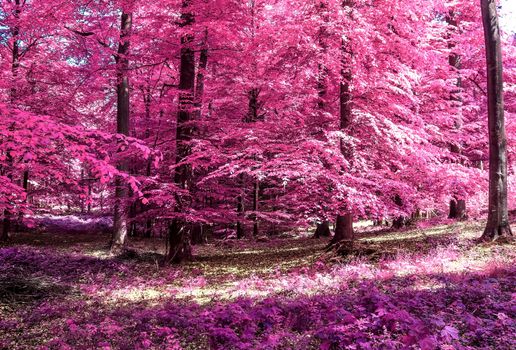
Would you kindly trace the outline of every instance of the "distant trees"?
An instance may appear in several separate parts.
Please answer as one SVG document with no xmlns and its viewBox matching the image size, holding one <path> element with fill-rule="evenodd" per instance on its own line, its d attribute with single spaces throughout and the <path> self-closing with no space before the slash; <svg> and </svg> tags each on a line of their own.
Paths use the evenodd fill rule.
<svg viewBox="0 0 516 350">
<path fill-rule="evenodd" d="M 486 91 L 501 95 L 501 87 L 485 89 L 479 8 L 468 1 L 411 2 L 403 0 L 369 2 L 348 0 L 300 1 L 232 1 L 168 0 L 151 4 L 141 1 L 66 1 L 55 12 L 51 1 L 0 1 L 0 98 L 10 122 L 13 115 L 49 116 L 54 124 L 67 130 L 66 149 L 76 143 L 87 148 L 67 155 L 56 146 L 45 147 L 43 140 L 20 142 L 21 134 L 29 141 L 33 127 L 2 123 L 0 133 L 1 219 L 7 222 L 21 211 L 73 212 L 88 203 L 92 213 L 114 212 L 113 252 L 120 250 L 129 232 L 148 236 L 167 231 L 167 260 L 178 262 L 190 257 L 190 230 L 197 236 L 201 227 L 239 237 L 273 234 L 296 227 L 318 224 L 316 236 L 328 236 L 330 220 L 336 219 L 334 241 L 353 238 L 352 221 L 367 218 L 386 218 L 402 225 L 411 214 L 434 209 L 451 217 L 463 217 L 466 197 L 471 216 L 483 211 L 488 177 L 479 164 L 487 163 L 487 136 L 484 124 Z M 98 145 L 83 146 L 84 139 L 73 140 L 71 130 L 116 131 Z M 504 159 L 498 158 L 490 166 L 506 180 Z M 500 120 L 500 103 L 490 98 L 489 114 Z M 496 202 L 503 212 L 505 187 L 500 184 Z M 504 219 L 490 219 L 490 227 L 499 226 Z M 515 50 L 503 50 L 510 64 Z M 507 78 L 515 76 L 513 66 L 507 65 Z M 503 151 L 503 138 L 493 142 Z M 508 125 L 509 137 L 514 133 L 514 125 Z M 30 191 L 30 200 L 20 199 Z M 509 100 L 508 113 L 515 109 Z M 60 154 L 44 153 L 45 148 Z M 48 138 L 59 140 L 58 133 Z"/>
</svg>

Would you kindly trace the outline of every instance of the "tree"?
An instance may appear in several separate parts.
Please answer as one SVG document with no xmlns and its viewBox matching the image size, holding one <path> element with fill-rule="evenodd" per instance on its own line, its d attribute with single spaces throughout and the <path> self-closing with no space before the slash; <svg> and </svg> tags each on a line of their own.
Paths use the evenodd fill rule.
<svg viewBox="0 0 516 350">
<path fill-rule="evenodd" d="M 481 0 L 481 8 L 485 42 L 487 74 L 488 118 L 489 144 L 489 189 L 488 218 L 486 227 L 481 238 L 484 241 L 494 240 L 506 236 L 513 236 L 509 222 L 507 203 L 507 145 L 505 127 L 503 89 L 503 75 L 501 41 L 495 0 Z"/>
<path fill-rule="evenodd" d="M 116 67 L 117 79 L 117 133 L 124 135 L 129 135 L 130 121 L 130 91 L 128 71 L 129 65 L 128 57 L 130 44 L 130 38 L 132 26 L 132 13 L 123 11 L 121 15 L 120 36 L 117 54 L 115 56 L 117 68 Z M 113 224 L 113 232 L 111 244 L 111 253 L 118 253 L 125 245 L 128 230 L 127 205 L 127 200 L 128 190 L 125 184 L 118 178 L 115 182 L 115 198 Z M 127 171 L 127 164 L 122 164 L 118 167 L 123 171 Z"/>
<path fill-rule="evenodd" d="M 191 8 L 191 0 L 183 0 L 180 26 L 185 30 L 181 38 L 180 68 L 179 85 L 179 107 L 177 116 L 176 133 L 176 165 L 174 175 L 174 182 L 181 191 L 176 194 L 176 211 L 178 215 L 170 222 L 168 236 L 167 261 L 178 263 L 191 257 L 190 235 L 191 233 L 191 223 L 187 222 L 186 218 L 181 216 L 188 207 L 188 203 L 191 202 L 191 195 L 189 191 L 191 187 L 192 175 L 191 165 L 184 162 L 191 153 L 191 147 L 190 143 L 193 132 L 192 121 L 193 114 L 195 79 L 195 54 L 193 48 L 194 35 L 189 30 L 194 22 L 195 18 Z"/>
<path fill-rule="evenodd" d="M 452 90 L 450 94 L 451 106 L 452 109 L 457 109 L 456 121 L 454 123 L 455 128 L 460 129 L 462 122 L 461 108 L 462 102 L 461 92 L 462 86 L 462 80 L 460 71 L 461 69 L 461 55 L 455 51 L 456 43 L 453 35 L 458 31 L 458 16 L 454 8 L 450 9 L 445 17 L 449 28 L 448 45 L 448 49 L 450 49 L 449 62 L 453 72 L 457 75 L 456 84 L 456 89 Z M 466 201 L 462 198 L 458 198 L 455 194 L 450 201 L 449 218 L 458 219 L 462 219 L 466 217 Z M 457 153 L 461 153 L 461 147 L 454 143 L 453 142 L 450 146 L 452 152 Z"/>
</svg>

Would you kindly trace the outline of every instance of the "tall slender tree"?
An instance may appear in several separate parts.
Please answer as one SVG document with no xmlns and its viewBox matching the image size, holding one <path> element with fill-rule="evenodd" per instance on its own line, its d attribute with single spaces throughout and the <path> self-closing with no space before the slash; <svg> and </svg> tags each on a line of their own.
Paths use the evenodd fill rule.
<svg viewBox="0 0 516 350">
<path fill-rule="evenodd" d="M 189 190 L 191 186 L 192 174 L 192 170 L 190 165 L 184 162 L 187 157 L 191 154 L 191 147 L 190 143 L 193 131 L 192 122 L 194 112 L 193 108 L 194 104 L 195 74 L 195 52 L 192 46 L 194 41 L 194 35 L 190 30 L 195 20 L 194 14 L 191 8 L 192 0 L 184 0 L 182 3 L 182 10 L 180 26 L 184 29 L 181 39 L 179 90 L 179 103 L 176 128 L 176 164 L 174 176 L 174 183 L 185 192 L 176 194 L 176 216 L 170 223 L 168 232 L 167 257 L 167 261 L 177 263 L 181 262 L 186 259 L 190 258 L 191 254 L 190 236 L 191 226 L 181 214 L 191 201 Z"/>
<path fill-rule="evenodd" d="M 339 124 L 341 130 L 349 132 L 352 120 L 352 110 L 351 106 L 352 100 L 351 88 L 352 72 L 351 68 L 352 62 L 352 49 L 349 34 L 342 36 L 341 43 L 341 73 L 339 88 Z M 337 215 L 335 226 L 335 234 L 331 242 L 333 244 L 342 241 L 352 244 L 354 239 L 353 224 L 353 216 L 350 208 L 347 208 L 347 212 Z M 351 12 L 354 5 L 353 0 L 343 0 L 342 5 L 345 10 L 349 11 L 348 16 L 351 17 Z M 341 153 L 349 160 L 352 156 L 352 150 L 346 149 L 341 139 L 340 146 Z"/>
<path fill-rule="evenodd" d="M 121 15 L 120 40 L 116 56 L 117 90 L 117 132 L 124 135 L 129 135 L 130 123 L 130 89 L 128 72 L 129 70 L 129 62 L 128 58 L 132 25 L 132 13 L 123 11 Z M 128 231 L 127 204 L 128 188 L 121 180 L 119 176 L 115 181 L 116 185 L 115 194 L 115 200 L 113 226 L 113 234 L 111 244 L 111 249 L 112 253 L 117 253 L 124 247 Z M 121 163 L 118 168 L 123 171 L 127 171 L 127 164 Z"/>
<path fill-rule="evenodd" d="M 457 34 L 459 25 L 458 14 L 454 9 L 450 9 L 446 17 L 446 21 L 448 25 L 448 48 L 450 51 L 448 59 L 452 72 L 456 74 L 457 78 L 455 82 L 455 88 L 450 93 L 450 100 L 453 110 L 457 109 L 456 119 L 454 123 L 456 129 L 460 128 L 462 124 L 461 108 L 462 104 L 461 90 L 463 85 L 460 71 L 462 66 L 461 61 L 461 55 L 458 53 L 456 48 L 457 44 L 454 37 Z M 449 218 L 462 219 L 466 217 L 466 202 L 464 198 L 459 198 L 455 193 L 450 201 L 449 212 Z M 453 153 L 461 154 L 461 148 L 459 144 L 452 143 L 449 147 Z"/>
<path fill-rule="evenodd" d="M 319 29 L 317 35 L 318 35 L 317 42 L 323 56 L 318 65 L 317 83 L 318 101 L 317 99 L 318 115 L 319 119 L 322 119 L 322 114 L 325 110 L 325 101 L 327 97 L 327 80 L 328 70 L 324 62 L 328 47 L 327 41 L 329 20 L 328 7 L 326 1 L 322 1 L 317 4 L 317 12 L 321 19 Z M 327 237 L 331 236 L 331 233 L 328 220 L 325 217 L 322 221 L 317 223 L 316 229 L 314 234 L 314 238 Z"/>
<path fill-rule="evenodd" d="M 507 198 L 507 145 L 505 129 L 503 87 L 503 74 L 501 46 L 501 42 L 496 5 L 496 0 L 481 0 L 481 8 L 484 31 L 486 55 L 487 75 L 488 113 L 489 148 L 489 196 L 487 225 L 481 238 L 482 241 L 494 240 L 503 236 L 512 236 L 508 215 Z"/>
</svg>

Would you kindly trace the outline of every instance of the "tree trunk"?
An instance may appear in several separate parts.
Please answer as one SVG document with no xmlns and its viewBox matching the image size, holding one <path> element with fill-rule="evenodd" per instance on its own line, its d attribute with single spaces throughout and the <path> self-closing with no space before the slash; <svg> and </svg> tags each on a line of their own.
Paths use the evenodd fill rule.
<svg viewBox="0 0 516 350">
<path fill-rule="evenodd" d="M 384 219 L 382 218 L 377 219 L 379 218 L 373 220 L 373 226 L 382 226 L 384 223 Z"/>
<path fill-rule="evenodd" d="M 144 95 L 145 114 L 147 122 L 150 122 L 151 114 L 151 109 L 150 111 L 152 99 L 151 90 L 148 86 Z M 153 222 L 151 218 L 147 218 L 145 224 L 144 238 L 151 238 L 153 230 Z M 148 159 L 146 167 L 146 176 L 149 177 L 152 175 L 152 159 Z M 150 128 L 147 128 L 145 135 L 146 139 L 150 139 L 151 133 Z M 143 207 L 142 210 L 146 210 Z M 155 141 L 154 146 L 156 146 Z"/>
<path fill-rule="evenodd" d="M 205 77 L 208 61 L 208 31 L 206 28 L 205 33 L 205 37 L 204 37 L 200 54 L 196 81 L 194 106 L 196 117 L 197 119 L 201 117 L 203 97 L 204 93 L 204 84 Z"/>
<path fill-rule="evenodd" d="M 329 244 L 333 245 L 337 243 L 344 243 L 350 247 L 352 247 L 354 239 L 353 222 L 353 217 L 351 213 L 345 213 L 347 214 L 337 216 L 335 228 L 335 232 L 334 236 Z"/>
<path fill-rule="evenodd" d="M 404 216 L 399 216 L 393 219 L 392 227 L 398 229 L 403 228 L 407 223 L 407 218 Z"/>
<path fill-rule="evenodd" d="M 13 13 L 16 22 L 12 32 L 13 40 L 11 69 L 12 75 L 12 82 L 10 94 L 10 98 L 11 106 L 15 104 L 17 100 L 17 93 L 16 82 L 18 74 L 20 63 L 20 53 L 19 26 L 18 22 L 20 17 L 21 10 L 20 5 L 21 7 L 20 0 L 15 0 L 15 9 Z M 5 209 L 3 214 L 2 227 L 2 233 L 0 239 L 3 241 L 7 241 L 9 238 L 9 233 L 11 226 L 11 214 L 9 210 Z M 10 158 L 11 163 L 13 160 L 8 150 L 7 158 Z M 12 173 L 9 177 L 12 182 Z"/>
<path fill-rule="evenodd" d="M 91 212 L 92 206 L 91 208 L 92 200 L 92 185 L 91 181 L 88 181 L 88 198 L 87 213 L 90 214 L 91 214 Z"/>
<path fill-rule="evenodd" d="M 314 234 L 314 238 L 318 239 L 322 237 L 329 237 L 331 236 L 331 232 L 329 226 L 329 222 L 327 221 L 323 221 L 322 223 L 318 223 Z"/>
<path fill-rule="evenodd" d="M 128 237 L 136 237 L 139 235 L 138 224 L 136 220 L 136 216 L 138 211 L 138 207 L 136 202 L 134 202 L 129 205 L 128 216 L 129 228 Z M 132 197 L 132 191 L 128 192 L 130 193 L 129 197 Z"/>
<path fill-rule="evenodd" d="M 13 13 L 15 20 L 15 25 L 13 28 L 12 34 L 13 38 L 11 71 L 12 73 L 12 83 L 10 95 L 11 103 L 13 106 L 17 101 L 18 96 L 16 82 L 20 65 L 20 42 L 19 38 L 20 34 L 20 29 L 18 21 L 19 21 L 21 12 L 21 5 L 20 0 L 15 0 L 15 9 Z"/>
<path fill-rule="evenodd" d="M 129 38 L 132 27 L 132 14 L 123 12 L 121 17 L 120 40 L 116 57 L 117 71 L 117 133 L 125 135 L 129 135 L 130 111 L 130 90 L 128 72 L 129 65 L 128 56 L 130 43 Z M 128 189 L 119 176 L 115 180 L 115 201 L 113 221 L 113 231 L 110 250 L 114 254 L 119 253 L 125 245 L 128 232 L 127 202 Z M 120 164 L 118 169 L 123 171 L 127 170 L 127 164 Z"/>
<path fill-rule="evenodd" d="M 254 222 L 253 227 L 253 235 L 255 238 L 258 237 L 259 233 L 259 222 L 257 213 L 259 209 L 259 197 L 260 185 L 259 180 L 256 180 L 255 183 L 253 199 L 253 212 L 254 210 L 253 218 Z"/>
<path fill-rule="evenodd" d="M 463 199 L 458 199 L 454 198 L 450 200 L 450 207 L 449 216 L 447 216 L 451 219 L 457 219 L 461 220 L 466 218 L 467 217 L 466 212 L 466 201 Z"/>
<path fill-rule="evenodd" d="M 9 239 L 9 234 L 11 227 L 11 213 L 8 209 L 4 209 L 3 215 L 2 226 L 2 231 L 0 239 L 3 241 L 8 241 Z M 10 151 L 9 150 L 6 152 L 7 164 L 10 166 L 7 168 L 11 168 L 13 165 L 14 160 L 12 156 Z M 12 180 L 12 173 L 8 172 L 7 177 L 11 182 Z"/>
<path fill-rule="evenodd" d="M 199 245 L 207 243 L 207 225 L 201 224 L 202 223 L 192 224 L 191 237 L 191 241 L 193 245 Z"/>
<path fill-rule="evenodd" d="M 462 64 L 461 59 L 461 55 L 454 51 L 456 43 L 453 39 L 453 33 L 458 30 L 458 25 L 457 14 L 454 10 L 450 10 L 446 17 L 446 21 L 449 26 L 448 37 L 448 47 L 450 51 L 449 58 L 448 56 L 449 65 L 454 68 L 457 74 L 457 79 L 455 84 L 456 88 L 450 92 L 450 99 L 453 103 L 453 105 L 459 109 L 459 113 L 457 114 L 457 118 L 455 122 L 455 125 L 458 129 L 462 123 L 460 109 L 462 106 L 462 98 L 461 94 L 462 84 L 462 80 L 460 75 L 460 71 Z"/>
<path fill-rule="evenodd" d="M 252 123 L 256 122 L 262 118 L 259 113 L 262 106 L 262 104 L 259 100 L 260 90 L 259 88 L 254 88 L 248 91 L 248 97 L 249 101 L 248 106 L 248 111 L 246 116 L 243 121 L 247 123 Z M 258 179 L 255 179 L 253 190 L 253 210 L 254 212 L 252 216 L 253 224 L 253 237 L 256 238 L 259 234 L 259 222 L 257 214 L 259 208 L 260 192 L 260 184 Z M 237 221 L 237 230 L 239 224 Z"/>
<path fill-rule="evenodd" d="M 167 261 L 171 263 L 180 263 L 186 260 L 191 259 L 192 255 L 191 250 L 190 237 L 191 225 L 185 222 L 181 219 L 173 219 L 169 226 L 168 233 Z"/>
<path fill-rule="evenodd" d="M 482 241 L 491 241 L 503 236 L 513 236 L 509 223 L 507 203 L 507 147 L 504 116 L 502 61 L 500 35 L 495 0 L 481 0 L 481 7 L 484 30 L 486 53 L 487 77 L 488 107 L 489 153 L 489 193 L 488 218 L 486 227 L 481 238 Z"/>
<path fill-rule="evenodd" d="M 241 222 L 237 220 L 236 231 L 237 239 L 241 239 L 245 237 L 245 231 L 243 226 Z M 243 195 L 239 195 L 237 201 L 237 210 L 238 216 L 239 216 L 243 215 L 244 211 Z"/>
<path fill-rule="evenodd" d="M 200 120 L 202 116 L 203 99 L 205 82 L 205 77 L 208 61 L 208 30 L 205 28 L 204 34 L 204 38 L 202 39 L 196 78 L 195 81 L 195 87 L 193 109 L 193 120 Z M 209 226 L 203 223 L 201 223 L 192 225 L 191 236 L 191 243 L 198 245 L 207 243 L 207 233 L 209 230 Z M 195 189 L 192 187 L 193 195 L 195 195 Z"/>
<path fill-rule="evenodd" d="M 244 121 L 248 123 L 256 122 L 262 119 L 262 117 L 260 114 L 260 108 L 261 110 L 263 103 L 259 102 L 259 97 L 261 90 L 257 88 L 252 88 L 248 93 L 249 102 L 248 113 Z"/>
<path fill-rule="evenodd" d="M 30 171 L 26 170 L 23 173 L 22 186 L 26 194 L 24 201 L 25 205 L 28 201 L 28 188 L 29 176 L 29 172 Z M 18 217 L 15 224 L 15 230 L 20 231 L 23 227 L 23 212 L 21 211 L 18 213 Z"/>
<path fill-rule="evenodd" d="M 146 221 L 145 228 L 144 237 L 146 238 L 150 238 L 152 237 L 153 227 L 152 219 L 148 218 Z"/>
<path fill-rule="evenodd" d="M 318 93 L 318 109 L 322 112 L 324 112 L 327 92 L 327 83 L 328 69 L 325 63 L 325 57 L 324 57 L 327 53 L 328 44 L 327 41 L 328 37 L 328 33 L 327 28 L 329 20 L 328 7 L 325 1 L 320 1 L 318 4 L 318 8 L 317 10 L 322 21 L 318 31 L 318 44 L 321 49 L 323 56 L 318 65 L 317 87 Z"/>
<path fill-rule="evenodd" d="M 10 223 L 10 214 L 8 210 L 5 210 L 4 213 L 4 217 L 2 221 L 2 233 L 0 241 L 5 242 L 7 242 L 9 239 Z"/>
<path fill-rule="evenodd" d="M 176 164 L 180 163 L 191 154 L 190 143 L 193 130 L 191 125 L 193 108 L 195 76 L 195 54 L 192 46 L 194 39 L 193 34 L 187 32 L 181 36 L 181 43 L 179 89 L 179 108 L 177 117 L 176 134 Z M 168 262 L 178 263 L 191 258 L 191 248 L 190 241 L 191 225 L 185 219 L 180 217 L 183 210 L 185 198 L 180 198 L 176 196 L 177 203 L 176 208 L 177 218 L 173 220 L 169 226 L 168 236 L 167 259 Z M 183 164 L 175 168 L 174 181 L 181 188 L 185 190 L 190 189 L 192 173 L 190 164 Z M 194 14 L 188 10 L 192 0 L 183 0 L 182 4 L 181 27 L 191 26 L 194 21 Z"/>
<path fill-rule="evenodd" d="M 352 122 L 352 100 L 351 87 L 352 73 L 351 69 L 352 51 L 351 44 L 349 38 L 342 37 L 341 46 L 341 79 L 339 89 L 339 116 L 341 130 L 349 130 Z M 330 244 L 334 244 L 343 241 L 351 249 L 353 245 L 354 238 L 353 229 L 353 218 L 352 213 L 348 212 L 343 215 L 338 215 L 336 219 L 335 234 Z M 352 156 L 352 150 L 346 149 L 342 140 L 340 141 L 340 149 L 344 157 L 351 161 Z M 342 6 L 353 6 L 353 1 L 343 1 Z"/>
</svg>

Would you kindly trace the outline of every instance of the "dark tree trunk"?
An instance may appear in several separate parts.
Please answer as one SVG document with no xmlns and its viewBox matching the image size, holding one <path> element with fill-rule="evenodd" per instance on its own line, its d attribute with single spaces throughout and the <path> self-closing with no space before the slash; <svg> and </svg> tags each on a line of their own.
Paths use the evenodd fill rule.
<svg viewBox="0 0 516 350">
<path fill-rule="evenodd" d="M 377 219 L 373 220 L 373 226 L 382 226 L 383 224 L 383 218 L 379 219 Z"/>
<path fill-rule="evenodd" d="M 457 208 L 457 200 L 451 198 L 449 208 L 449 213 L 448 218 L 456 218 L 458 217 Z"/>
<path fill-rule="evenodd" d="M 5 242 L 9 240 L 10 224 L 11 223 L 10 219 L 10 215 L 9 211 L 5 210 L 4 213 L 4 217 L 2 221 L 2 230 L 1 241 Z"/>
<path fill-rule="evenodd" d="M 392 227 L 398 229 L 402 228 L 407 225 L 407 218 L 404 216 L 399 216 L 393 219 Z"/>
<path fill-rule="evenodd" d="M 22 185 L 25 191 L 27 192 L 28 188 L 29 172 L 30 171 L 26 170 L 23 175 Z"/>
<path fill-rule="evenodd" d="M 13 107 L 17 101 L 17 89 L 16 82 L 18 74 L 20 63 L 20 44 L 19 35 L 20 35 L 18 22 L 20 17 L 21 7 L 20 0 L 15 0 L 15 9 L 13 13 L 16 22 L 12 32 L 13 37 L 12 58 L 11 66 L 12 78 L 12 82 L 10 94 L 10 100 Z M 7 241 L 9 238 L 9 232 L 11 228 L 11 214 L 9 210 L 5 209 L 3 214 L 2 227 L 2 233 L 0 239 L 3 241 Z M 12 157 L 10 155 L 9 150 L 7 156 L 12 164 Z M 12 175 L 8 176 L 12 181 Z"/>
<path fill-rule="evenodd" d="M 450 200 L 450 207 L 449 216 L 447 216 L 451 219 L 457 219 L 461 220 L 466 218 L 467 217 L 466 212 L 466 201 L 463 199 L 458 199 L 454 198 Z"/>
<path fill-rule="evenodd" d="M 117 71 L 117 133 L 125 135 L 129 135 L 130 121 L 130 91 L 128 71 L 129 67 L 128 55 L 130 43 L 129 39 L 132 27 L 132 14 L 123 12 L 121 16 L 120 40 L 116 57 Z M 125 245 L 128 232 L 127 202 L 128 189 L 119 176 L 115 180 L 115 200 L 113 222 L 113 231 L 110 250 L 114 254 L 119 253 Z M 127 170 L 127 164 L 120 164 L 118 169 L 123 171 Z"/>
<path fill-rule="evenodd" d="M 460 74 L 460 70 L 462 66 L 461 55 L 454 51 L 456 47 L 456 43 L 453 37 L 454 32 L 458 30 L 458 25 L 457 14 L 454 10 L 450 10 L 446 17 L 446 21 L 449 26 L 449 33 L 447 38 L 448 42 L 448 46 L 450 53 L 448 58 L 450 67 L 453 67 L 457 74 L 456 86 L 457 88 L 451 91 L 450 95 L 450 99 L 456 107 L 460 108 L 462 105 L 461 88 L 462 90 L 462 80 Z M 460 119 L 460 114 L 459 114 L 455 123 L 455 127 L 459 127 L 462 123 Z"/>
<path fill-rule="evenodd" d="M 146 238 L 151 238 L 152 236 L 153 229 L 152 218 L 151 220 L 150 218 L 146 220 L 144 236 Z"/>
<path fill-rule="evenodd" d="M 392 223 L 392 227 L 397 229 L 401 228 L 405 226 L 409 223 L 409 221 L 407 217 L 403 215 L 401 215 L 395 218 L 394 218 Z M 403 198 L 398 194 L 397 193 L 394 197 L 394 202 L 398 207 L 402 208 L 403 206 Z"/>
<path fill-rule="evenodd" d="M 236 230 L 237 239 L 241 239 L 245 237 L 245 231 L 243 225 L 240 221 L 237 221 Z M 244 212 L 244 208 L 243 197 L 244 196 L 240 195 L 237 200 L 237 210 L 238 216 L 242 216 Z"/>
<path fill-rule="evenodd" d="M 248 113 L 244 121 L 250 123 L 256 122 L 263 119 L 263 115 L 260 115 L 260 111 L 264 104 L 260 102 L 259 97 L 261 90 L 257 88 L 252 88 L 248 93 L 249 104 L 248 107 Z"/>
<path fill-rule="evenodd" d="M 23 172 L 22 186 L 25 192 L 26 196 L 24 200 L 24 204 L 28 202 L 28 191 L 29 175 L 29 171 L 27 170 Z M 18 214 L 18 217 L 15 223 L 15 230 L 20 231 L 23 227 L 23 223 L 22 225 L 23 219 L 23 212 L 20 211 Z"/>
<path fill-rule="evenodd" d="M 20 29 L 18 21 L 19 21 L 21 12 L 21 5 L 20 0 L 15 0 L 15 9 L 13 15 L 15 19 L 15 24 L 12 33 L 13 37 L 12 56 L 11 68 L 13 81 L 12 79 L 11 94 L 10 99 L 13 106 L 17 101 L 18 96 L 16 82 L 18 75 L 20 64 L 21 53 L 20 50 L 20 42 L 19 38 L 20 34 Z"/>
<path fill-rule="evenodd" d="M 147 122 L 150 122 L 151 114 L 151 110 L 150 110 L 152 99 L 151 90 L 149 86 L 144 94 L 145 114 Z M 151 218 L 147 218 L 145 224 L 144 238 L 151 238 L 153 230 L 153 222 Z M 152 175 L 152 161 L 153 160 L 149 159 L 146 166 L 146 176 L 149 177 Z M 146 139 L 150 138 L 152 132 L 147 127 L 145 135 Z M 153 146 L 156 147 L 156 141 Z M 143 207 L 142 210 L 146 210 Z M 155 141 L 158 139 L 156 137 Z"/>
<path fill-rule="evenodd" d="M 488 109 L 489 151 L 489 200 L 487 225 L 480 240 L 491 241 L 503 236 L 513 236 L 509 223 L 507 203 L 507 147 L 504 116 L 502 61 L 500 35 L 495 0 L 481 0 L 481 7 L 484 30 L 486 53 L 487 75 Z"/>
<path fill-rule="evenodd" d="M 208 32 L 206 28 L 199 59 L 199 61 L 197 74 L 195 90 L 195 97 L 194 106 L 196 118 L 200 118 L 201 116 L 202 107 L 204 91 L 206 69 L 207 69 L 209 51 L 208 50 Z"/>
<path fill-rule="evenodd" d="M 200 120 L 202 116 L 203 99 L 205 82 L 205 77 L 208 61 L 208 30 L 205 29 L 203 38 L 201 44 L 201 48 L 195 82 L 195 86 L 193 107 L 193 120 Z M 209 230 L 209 226 L 205 224 L 200 223 L 198 224 L 193 224 L 191 228 L 191 243 L 198 245 L 207 243 L 207 233 Z M 195 196 L 195 188 L 190 189 L 193 191 Z"/>
<path fill-rule="evenodd" d="M 317 40 L 323 56 L 318 65 L 317 87 L 318 93 L 318 99 L 317 104 L 319 109 L 322 114 L 325 110 L 327 91 L 327 85 L 328 69 L 325 63 L 325 57 L 323 57 L 327 54 L 328 44 L 328 32 L 327 28 L 329 20 L 328 7 L 325 1 L 321 1 L 316 5 L 318 6 L 317 10 L 319 15 L 321 18 L 321 26 L 319 27 Z"/>
<path fill-rule="evenodd" d="M 465 219 L 467 218 L 466 207 L 466 201 L 463 199 L 459 199 L 457 202 L 457 215 L 459 219 Z"/>
<path fill-rule="evenodd" d="M 192 46 L 195 37 L 190 33 L 182 34 L 181 41 L 180 69 L 179 86 L 179 109 L 177 118 L 176 135 L 176 164 L 180 163 L 191 154 L 190 143 L 193 131 L 191 124 L 193 111 L 195 76 L 195 54 Z M 190 237 L 192 225 L 184 219 L 180 217 L 186 199 L 177 197 L 177 203 L 176 212 L 180 215 L 169 224 L 167 255 L 166 259 L 170 262 L 178 263 L 191 258 L 191 252 Z M 183 164 L 175 168 L 174 181 L 181 188 L 185 190 L 189 190 L 191 186 L 192 171 L 190 165 Z M 194 17 L 193 13 L 188 11 L 192 0 L 183 0 L 182 6 L 181 27 L 191 26 L 194 21 Z"/>
<path fill-rule="evenodd" d="M 331 233 L 328 221 L 323 221 L 322 223 L 318 223 L 314 234 L 314 238 L 318 239 L 322 237 L 330 237 L 331 235 Z"/>
<path fill-rule="evenodd" d="M 253 200 L 253 209 L 254 213 L 253 218 L 254 223 L 253 226 L 253 235 L 255 238 L 258 237 L 259 233 L 259 222 L 257 212 L 258 214 L 259 206 L 259 198 L 260 184 L 258 180 L 255 181 Z"/>
<path fill-rule="evenodd" d="M 350 247 L 352 247 L 354 239 L 353 222 L 353 217 L 351 213 L 345 213 L 347 214 L 337 216 L 335 228 L 335 233 L 330 243 L 331 245 L 338 243 L 344 243 Z"/>
<path fill-rule="evenodd" d="M 352 78 L 351 64 L 352 52 L 349 40 L 343 38 L 341 44 L 341 80 L 339 88 L 339 99 L 340 121 L 340 128 L 344 130 L 349 128 L 351 126 L 352 118 L 352 96 L 350 86 Z"/>
<path fill-rule="evenodd" d="M 201 224 L 193 224 L 192 227 L 191 234 L 191 238 L 192 244 L 197 245 L 199 245 L 207 243 L 208 239 L 207 238 L 207 225 Z"/>
<path fill-rule="evenodd" d="M 190 237 L 191 225 L 185 222 L 181 219 L 173 219 L 169 226 L 168 233 L 168 242 L 167 261 L 173 263 L 180 263 L 186 260 L 190 260 L 192 256 L 191 249 Z"/>
<path fill-rule="evenodd" d="M 135 237 L 139 235 L 138 224 L 136 220 L 136 216 L 138 211 L 138 207 L 136 202 L 134 202 L 129 205 L 128 215 L 129 229 L 128 236 L 131 237 Z M 134 194 L 130 191 L 130 197 Z"/>
<path fill-rule="evenodd" d="M 352 121 L 352 97 L 350 85 L 352 78 L 351 64 L 352 56 L 352 50 L 349 38 L 342 38 L 341 47 L 341 79 L 339 89 L 339 110 L 340 130 L 349 131 Z M 335 234 L 331 241 L 331 245 L 344 240 L 348 248 L 352 248 L 354 239 L 353 228 L 353 217 L 352 213 L 347 213 L 343 215 L 338 215 L 336 219 Z M 346 149 L 341 139 L 340 146 L 341 153 L 351 162 L 352 155 L 352 150 Z M 353 6 L 353 1 L 343 1 L 342 6 Z"/>
<path fill-rule="evenodd" d="M 3 241 L 8 241 L 9 239 L 9 234 L 11 227 L 11 212 L 7 209 L 5 209 L 3 213 L 2 226 L 2 230 L 0 238 Z M 8 171 L 9 171 L 13 164 L 14 160 L 12 156 L 10 151 L 6 151 L 6 155 L 8 167 Z M 12 180 L 12 174 L 10 171 L 7 175 L 7 177 L 11 182 Z"/>
<path fill-rule="evenodd" d="M 260 111 L 263 105 L 259 100 L 260 90 L 259 88 L 254 88 L 248 91 L 248 97 L 249 101 L 247 114 L 244 119 L 244 122 L 249 123 L 253 123 L 263 119 L 263 115 L 260 115 Z M 252 214 L 253 226 L 253 236 L 256 238 L 259 234 L 259 222 L 258 218 L 257 213 L 259 209 L 260 193 L 260 184 L 258 179 L 255 179 L 253 190 L 253 208 L 254 214 Z M 241 223 L 237 222 L 237 232 L 239 225 L 241 228 L 241 234 L 243 234 L 243 230 L 241 226 Z"/>
<path fill-rule="evenodd" d="M 91 177 L 91 173 L 88 168 L 88 178 L 87 182 L 88 190 L 88 196 L 87 213 L 90 214 L 91 214 L 92 204 L 92 183 L 93 179 Z M 27 181 L 28 179 L 28 172 L 27 174 Z M 28 189 L 26 189 L 26 190 L 28 194 Z"/>
</svg>

